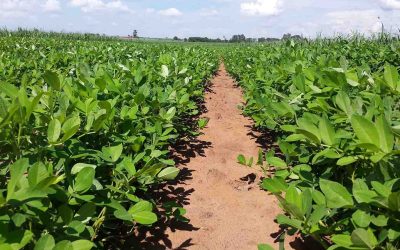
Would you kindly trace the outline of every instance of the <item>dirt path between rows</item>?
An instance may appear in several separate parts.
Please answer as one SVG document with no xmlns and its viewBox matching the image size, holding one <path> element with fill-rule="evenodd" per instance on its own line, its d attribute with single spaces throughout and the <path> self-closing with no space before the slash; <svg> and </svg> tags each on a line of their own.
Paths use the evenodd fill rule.
<svg viewBox="0 0 400 250">
<path fill-rule="evenodd" d="M 256 157 L 260 146 L 252 128 L 252 121 L 241 114 L 238 105 L 243 104 L 241 89 L 236 86 L 233 79 L 228 75 L 222 63 L 219 70 L 211 83 L 210 88 L 205 97 L 205 110 L 202 116 L 209 118 L 209 123 L 197 139 L 175 146 L 173 151 L 181 171 L 176 183 L 171 183 L 162 188 L 159 193 L 161 197 L 176 201 L 187 210 L 186 218 L 190 219 L 190 223 L 170 223 L 161 220 L 157 226 L 151 228 L 150 232 L 145 232 L 143 239 L 136 249 L 215 250 L 256 250 L 259 243 L 268 243 L 278 250 L 277 238 L 280 232 L 279 227 L 274 221 L 276 215 L 280 213 L 280 209 L 275 198 L 259 188 L 258 184 L 262 175 L 256 171 L 238 164 L 236 160 L 239 154 Z M 289 245 L 285 242 L 286 249 L 303 249 L 299 243 L 293 242 Z"/>
<path fill-rule="evenodd" d="M 256 157 L 258 152 L 258 146 L 254 139 L 249 135 L 253 123 L 242 115 L 238 107 L 243 101 L 241 89 L 236 87 L 234 81 L 227 73 L 222 63 L 217 74 L 211 83 L 211 90 L 206 95 L 205 100 L 206 112 L 203 116 L 210 119 L 206 128 L 202 131 L 202 135 L 198 137 L 197 147 L 202 146 L 201 152 L 197 151 L 197 155 L 186 162 L 182 162 L 180 167 L 192 176 L 177 186 L 190 191 L 185 207 L 193 230 L 176 230 L 168 232 L 171 249 L 229 249 L 252 250 L 257 249 L 257 243 L 269 243 L 277 246 L 271 234 L 278 233 L 279 227 L 274 222 L 275 217 L 280 211 L 275 198 L 258 188 L 259 175 L 256 171 L 237 164 L 236 159 L 239 154 Z"/>
</svg>

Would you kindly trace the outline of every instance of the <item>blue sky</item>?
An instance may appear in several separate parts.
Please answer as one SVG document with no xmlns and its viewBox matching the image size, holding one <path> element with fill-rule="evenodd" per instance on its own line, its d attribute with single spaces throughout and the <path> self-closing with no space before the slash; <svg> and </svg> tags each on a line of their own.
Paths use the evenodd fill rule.
<svg viewBox="0 0 400 250">
<path fill-rule="evenodd" d="M 313 37 L 319 34 L 330 36 L 337 33 L 348 34 L 356 31 L 367 34 L 379 31 L 383 22 L 387 30 L 397 33 L 400 26 L 400 0 L 253 0 L 0 0 L 0 25 L 7 28 L 12 29 L 19 27 L 36 28 L 47 30 L 101 33 L 112 35 L 129 35 L 133 29 L 138 29 L 139 36 L 156 37 L 171 37 L 175 36 L 184 37 L 192 36 L 225 37 L 229 38 L 234 34 L 244 34 L 248 37 L 281 37 L 284 33 L 301 34 L 308 37 Z"/>
</svg>

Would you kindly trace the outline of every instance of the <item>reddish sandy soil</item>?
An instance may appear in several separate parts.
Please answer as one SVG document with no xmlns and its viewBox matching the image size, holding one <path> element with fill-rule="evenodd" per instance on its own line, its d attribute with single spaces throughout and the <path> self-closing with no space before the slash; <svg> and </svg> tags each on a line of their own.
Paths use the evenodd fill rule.
<svg viewBox="0 0 400 250">
<path fill-rule="evenodd" d="M 279 227 L 274 221 L 275 217 L 281 211 L 275 198 L 259 188 L 258 184 L 262 175 L 255 170 L 238 164 L 236 160 L 239 154 L 256 157 L 260 146 L 253 134 L 251 120 L 243 116 L 237 106 L 243 103 L 242 93 L 228 74 L 222 64 L 217 74 L 211 83 L 211 88 L 206 94 L 205 103 L 206 111 L 202 116 L 210 119 L 207 126 L 197 140 L 175 148 L 175 155 L 180 161 L 179 165 L 182 170 L 179 181 L 174 185 L 167 186 L 162 192 L 167 192 L 167 196 L 178 200 L 187 211 L 186 217 L 191 221 L 187 224 L 165 226 L 144 241 L 148 245 L 142 245 L 143 249 L 174 249 L 205 250 L 209 249 L 252 250 L 257 249 L 257 243 L 268 243 L 278 249 L 277 237 L 279 233 Z M 290 243 L 286 242 L 286 249 L 302 249 L 297 242 Z"/>
<path fill-rule="evenodd" d="M 193 158 L 185 167 L 192 171 L 192 179 L 180 184 L 185 190 L 194 189 L 190 197 L 190 204 L 185 206 L 190 223 L 198 229 L 191 231 L 178 230 L 169 234 L 172 244 L 172 248 L 180 246 L 184 242 L 191 238 L 189 249 L 256 249 L 258 243 L 265 242 L 273 244 L 274 240 L 270 235 L 279 231 L 279 227 L 273 221 L 275 217 L 280 211 L 275 198 L 258 188 L 257 181 L 249 184 L 252 180 L 242 182 L 241 178 L 246 179 L 252 175 L 254 182 L 254 170 L 240 165 L 235 161 L 240 153 L 249 156 L 257 156 L 258 147 L 248 134 L 251 127 L 251 121 L 242 115 L 237 106 L 243 102 L 241 90 L 235 87 L 233 79 L 229 77 L 222 65 L 217 75 L 212 81 L 211 91 L 206 94 L 205 105 L 208 111 L 203 115 L 211 120 L 198 139 L 210 146 L 204 150 L 204 154 Z"/>
</svg>

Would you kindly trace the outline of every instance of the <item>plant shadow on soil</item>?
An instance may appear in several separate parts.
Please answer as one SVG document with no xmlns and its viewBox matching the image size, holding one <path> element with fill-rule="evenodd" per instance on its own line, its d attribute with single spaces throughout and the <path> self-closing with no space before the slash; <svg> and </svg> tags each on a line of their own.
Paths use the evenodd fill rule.
<svg viewBox="0 0 400 250">
<path fill-rule="evenodd" d="M 184 184 L 189 180 L 193 179 L 192 174 L 193 170 L 186 167 L 193 157 L 205 157 L 205 149 L 212 147 L 211 142 L 203 141 L 194 136 L 189 136 L 184 139 L 179 140 L 170 147 L 170 156 L 175 162 L 180 169 L 180 173 L 175 180 L 158 186 L 153 190 L 151 198 L 158 204 L 164 204 L 167 202 L 176 202 L 177 205 L 184 207 L 190 203 L 190 195 L 195 191 L 193 188 L 187 189 L 177 185 Z M 124 243 L 123 249 L 141 249 L 162 250 L 166 249 L 183 250 L 187 249 L 193 245 L 191 237 L 185 240 L 179 246 L 172 248 L 172 244 L 166 231 L 174 232 L 179 230 L 188 231 L 196 231 L 200 229 L 189 222 L 179 221 L 173 218 L 168 218 L 163 209 L 159 210 L 159 221 L 150 227 L 142 227 L 135 231 L 130 239 Z M 190 117 L 186 117 L 183 122 L 187 124 L 197 124 L 197 121 L 201 115 L 208 112 L 203 101 L 199 101 L 198 104 L 200 111 L 198 115 Z M 212 92 L 211 83 L 207 83 L 205 87 L 205 92 Z"/>
<path fill-rule="evenodd" d="M 278 137 L 278 134 L 274 133 L 273 131 L 269 131 L 258 128 L 254 125 L 250 126 L 247 125 L 246 128 L 250 131 L 246 134 L 249 136 L 255 141 L 259 148 L 260 148 L 264 151 L 273 150 L 278 153 L 279 153 L 279 146 L 275 143 L 274 143 L 276 138 Z"/>
<path fill-rule="evenodd" d="M 290 240 L 289 245 L 291 249 L 298 250 L 322 250 L 324 249 L 320 243 L 315 240 L 311 237 L 307 236 L 308 237 L 302 237 L 299 235 L 293 235 L 295 236 L 290 236 Z M 279 242 L 280 240 L 280 236 L 287 231 L 282 227 L 280 227 L 279 231 L 275 233 L 272 233 L 270 236 L 276 239 L 275 242 Z"/>
</svg>

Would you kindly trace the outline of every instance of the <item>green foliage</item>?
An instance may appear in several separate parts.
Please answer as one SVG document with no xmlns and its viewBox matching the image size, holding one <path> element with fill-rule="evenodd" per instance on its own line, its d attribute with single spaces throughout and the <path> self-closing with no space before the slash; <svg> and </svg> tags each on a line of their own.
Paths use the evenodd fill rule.
<svg viewBox="0 0 400 250">
<path fill-rule="evenodd" d="M 300 232 L 317 240 L 327 249 L 397 249 L 400 245 L 400 224 L 398 218 L 400 214 L 400 188 L 399 184 L 400 146 L 400 96 L 398 68 L 394 65 L 399 65 L 400 43 L 396 40 L 371 40 L 356 38 L 349 40 L 338 38 L 322 40 L 281 43 L 226 50 L 225 61 L 230 73 L 235 76 L 245 91 L 246 105 L 243 112 L 252 117 L 258 127 L 273 130 L 280 153 L 268 152 L 263 158 L 261 167 L 264 171 L 273 170 L 275 177 L 264 178 L 260 186 L 276 196 L 285 212 L 277 217 L 278 223 L 288 228 L 288 233 Z M 239 161 L 246 164 L 245 157 L 241 155 Z"/>
<path fill-rule="evenodd" d="M 212 49 L 196 47 L 181 47 L 159 44 L 135 44 L 119 41 L 84 41 L 79 39 L 61 40 L 57 36 L 41 37 L 31 33 L 24 36 L 22 32 L 0 38 L 0 89 L 0 190 L 0 249 L 78 249 L 105 248 L 117 229 L 131 230 L 142 225 L 149 226 L 156 222 L 160 207 L 171 217 L 184 221 L 185 210 L 175 203 L 161 204 L 151 199 L 151 189 L 156 188 L 158 184 L 175 178 L 180 171 L 169 158 L 168 146 L 179 137 L 193 134 L 197 124 L 186 124 L 187 118 L 199 114 L 197 102 L 203 99 L 204 83 L 217 68 L 217 59 Z"/>
</svg>

